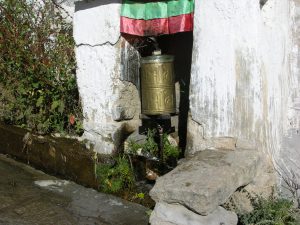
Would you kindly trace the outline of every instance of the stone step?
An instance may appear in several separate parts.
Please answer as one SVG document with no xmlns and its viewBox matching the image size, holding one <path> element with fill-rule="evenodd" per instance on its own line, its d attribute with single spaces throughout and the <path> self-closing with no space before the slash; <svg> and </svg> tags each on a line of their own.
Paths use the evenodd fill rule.
<svg viewBox="0 0 300 225">
<path fill-rule="evenodd" d="M 224 204 L 228 199 L 238 188 L 251 183 L 256 176 L 262 164 L 262 159 L 261 154 L 256 150 L 245 150 L 238 149 L 234 151 L 222 150 L 207 150 L 196 153 L 191 159 L 185 159 L 173 170 L 167 174 L 159 178 L 150 193 L 151 197 L 157 202 L 163 202 L 171 204 L 179 204 L 201 215 L 207 215 L 216 210 L 218 206 Z"/>
</svg>

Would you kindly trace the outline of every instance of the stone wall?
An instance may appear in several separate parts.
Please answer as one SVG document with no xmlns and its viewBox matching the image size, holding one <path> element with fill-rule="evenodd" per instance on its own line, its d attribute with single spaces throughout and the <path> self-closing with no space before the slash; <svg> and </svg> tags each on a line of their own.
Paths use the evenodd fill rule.
<svg viewBox="0 0 300 225">
<path fill-rule="evenodd" d="M 102 153 L 110 154 L 122 144 L 123 136 L 137 129 L 140 104 L 138 90 L 134 83 L 129 81 L 124 80 L 124 75 L 122 75 L 122 68 L 121 57 L 128 44 L 120 35 L 119 21 L 120 19 L 119 13 L 121 0 L 101 0 L 97 1 L 79 1 L 75 3 L 74 26 L 74 36 L 76 44 L 77 74 L 77 80 L 83 107 L 84 119 L 84 137 L 91 141 L 94 145 L 95 150 Z"/>
<path fill-rule="evenodd" d="M 290 123 L 299 128 L 299 123 L 295 124 L 297 112 L 293 108 L 297 98 L 297 90 L 299 86 L 298 75 L 296 71 L 291 69 L 291 51 L 293 46 L 292 33 L 292 14 L 293 8 L 291 2 L 287 0 L 268 0 L 261 8 L 259 1 L 255 2 L 246 0 L 235 1 L 231 0 L 213 0 L 209 1 L 199 0 L 196 5 L 195 16 L 193 62 L 192 66 L 190 100 L 190 115 L 188 133 L 188 144 L 187 155 L 191 154 L 209 147 L 213 148 L 219 144 L 218 139 L 224 143 L 224 139 L 234 144 L 249 145 L 256 146 L 275 162 L 279 160 L 282 148 L 282 140 L 286 133 L 291 127 Z"/>
<path fill-rule="evenodd" d="M 299 0 L 272 0 L 255 2 L 247 0 L 234 1 L 230 0 L 196 0 L 193 58 L 190 91 L 190 113 L 188 125 L 188 144 L 186 154 L 191 155 L 198 151 L 209 148 L 258 147 L 273 162 L 280 162 L 283 167 L 288 167 L 292 155 L 298 154 L 299 141 L 299 80 L 298 41 Z M 129 56 L 137 57 L 135 50 L 119 34 L 119 13 L 121 0 L 77 1 L 74 16 L 74 33 L 78 66 L 77 73 L 79 89 L 83 105 L 85 137 L 95 143 L 97 152 L 110 153 L 120 145 L 124 134 L 136 129 L 139 122 L 140 103 L 137 89 L 138 83 L 137 76 L 130 74 L 138 68 L 129 68 L 125 58 Z M 291 153 L 285 154 L 289 149 Z"/>
</svg>

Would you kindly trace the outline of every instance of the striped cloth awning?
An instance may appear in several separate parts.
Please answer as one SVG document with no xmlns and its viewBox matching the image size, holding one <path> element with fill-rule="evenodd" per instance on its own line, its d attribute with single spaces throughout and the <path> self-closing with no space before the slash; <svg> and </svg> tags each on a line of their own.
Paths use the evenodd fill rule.
<svg viewBox="0 0 300 225">
<path fill-rule="evenodd" d="M 123 0 L 123 3 L 121 11 L 121 32 L 124 33 L 141 36 L 156 36 L 166 34 L 172 34 L 180 32 L 193 31 L 194 0 Z"/>
</svg>

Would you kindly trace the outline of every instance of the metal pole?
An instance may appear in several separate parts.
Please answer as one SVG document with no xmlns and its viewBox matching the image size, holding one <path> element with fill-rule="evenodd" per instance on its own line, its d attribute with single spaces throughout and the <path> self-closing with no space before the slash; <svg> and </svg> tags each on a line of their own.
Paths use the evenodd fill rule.
<svg viewBox="0 0 300 225">
<path fill-rule="evenodd" d="M 164 147 L 163 138 L 163 128 L 159 125 L 158 124 L 157 131 L 158 129 L 159 139 L 159 157 L 161 161 L 162 164 L 163 162 L 163 151 Z"/>
</svg>

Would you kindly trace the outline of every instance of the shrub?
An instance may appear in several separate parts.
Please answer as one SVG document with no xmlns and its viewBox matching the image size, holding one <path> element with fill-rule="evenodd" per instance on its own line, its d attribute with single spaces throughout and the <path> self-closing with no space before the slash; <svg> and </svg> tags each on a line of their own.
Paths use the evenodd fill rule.
<svg viewBox="0 0 300 225">
<path fill-rule="evenodd" d="M 72 36 L 72 25 L 66 21 L 61 15 L 60 9 L 55 6 L 51 0 L 32 0 L 28 1 L 12 0 L 1 0 L 0 5 L 0 87 L 1 94 L 0 99 L 0 120 L 7 123 L 29 128 L 33 131 L 41 133 L 56 132 L 61 132 L 65 131 L 73 133 L 81 133 L 81 119 L 82 117 L 75 75 L 75 67 L 74 44 Z"/>
<path fill-rule="evenodd" d="M 297 225 L 300 223 L 296 221 L 293 207 L 292 209 L 293 204 L 291 201 L 284 199 L 279 199 L 273 198 L 265 199 L 261 197 L 257 197 L 257 198 L 253 200 L 253 204 L 254 210 L 251 212 L 246 214 L 240 215 L 240 224 L 247 225 Z"/>
</svg>

